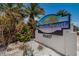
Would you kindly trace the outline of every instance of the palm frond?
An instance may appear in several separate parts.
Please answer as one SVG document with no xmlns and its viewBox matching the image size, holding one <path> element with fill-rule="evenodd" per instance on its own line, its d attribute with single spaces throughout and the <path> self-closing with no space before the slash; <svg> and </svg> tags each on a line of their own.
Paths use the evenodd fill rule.
<svg viewBox="0 0 79 59">
<path fill-rule="evenodd" d="M 57 13 L 57 15 L 60 15 L 65 16 L 69 14 L 69 12 L 65 10 L 59 10 Z"/>
</svg>

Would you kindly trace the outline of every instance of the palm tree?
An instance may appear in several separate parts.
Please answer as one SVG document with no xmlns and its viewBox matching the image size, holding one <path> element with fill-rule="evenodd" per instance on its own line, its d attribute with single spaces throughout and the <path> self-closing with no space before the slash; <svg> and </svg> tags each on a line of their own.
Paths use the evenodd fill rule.
<svg viewBox="0 0 79 59">
<path fill-rule="evenodd" d="M 23 5 L 24 4 L 17 4 L 11 3 L 13 4 L 8 4 L 4 3 L 6 4 L 0 4 L 0 12 L 3 18 L 3 15 L 6 19 L 7 21 L 7 18 L 13 18 L 11 20 L 11 24 L 14 26 L 16 21 L 19 19 L 22 19 L 23 18 L 23 14 L 21 13 L 22 11 L 21 12 Z M 15 27 L 13 27 L 13 28 L 14 28 Z"/>
<path fill-rule="evenodd" d="M 28 25 L 29 25 L 32 32 L 33 33 L 33 37 L 35 37 L 35 28 L 36 24 L 35 17 L 38 17 L 39 19 L 39 15 L 44 15 L 44 9 L 40 7 L 37 3 L 31 3 L 29 7 L 26 8 L 26 13 L 28 14 L 29 18 L 29 20 Z"/>
<path fill-rule="evenodd" d="M 4 32 L 7 32 L 7 34 L 3 36 L 9 37 L 12 38 L 11 34 L 15 34 L 15 30 L 16 20 L 17 20 L 21 19 L 19 20 L 23 19 L 24 15 L 23 14 L 24 10 L 23 12 L 24 8 L 23 10 L 24 5 L 23 4 L 19 4 L 11 3 L 12 4 L 2 3 L 4 4 L 0 4 L 0 25 L 4 25 L 5 27 Z M 9 36 L 7 36 L 7 35 L 8 35 Z M 7 40 L 8 40 L 8 39 L 7 38 Z M 10 40 L 11 40 L 11 39 L 10 38 Z"/>
<path fill-rule="evenodd" d="M 70 14 L 65 10 L 59 10 L 57 13 L 57 15 L 66 16 Z"/>
</svg>

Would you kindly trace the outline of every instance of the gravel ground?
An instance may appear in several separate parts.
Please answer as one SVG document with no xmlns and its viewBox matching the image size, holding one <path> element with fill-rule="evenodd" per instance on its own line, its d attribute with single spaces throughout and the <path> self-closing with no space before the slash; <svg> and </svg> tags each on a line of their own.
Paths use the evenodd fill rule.
<svg viewBox="0 0 79 59">
<path fill-rule="evenodd" d="M 33 52 L 35 56 L 59 56 L 59 54 L 58 54 L 52 50 L 42 45 L 41 46 L 43 47 L 42 50 L 40 50 L 39 52 L 38 47 L 40 44 L 38 44 L 38 43 L 34 41 L 29 41 L 31 42 L 28 42 L 31 46 L 34 51 L 35 52 Z"/>
<path fill-rule="evenodd" d="M 61 56 L 52 50 L 34 41 L 30 41 L 26 43 L 25 44 L 26 45 L 28 45 L 32 51 L 33 55 L 36 56 Z M 23 43 L 21 42 L 16 43 L 18 44 L 13 43 L 9 45 L 5 51 L 0 51 L 0 56 L 23 56 L 23 50 L 22 50 L 18 48 L 23 45 Z M 43 47 L 41 49 L 39 46 Z M 40 48 L 38 50 L 38 47 Z M 29 53 L 31 52 L 27 52 Z M 29 54 L 29 55 L 30 55 L 31 54 Z"/>
</svg>

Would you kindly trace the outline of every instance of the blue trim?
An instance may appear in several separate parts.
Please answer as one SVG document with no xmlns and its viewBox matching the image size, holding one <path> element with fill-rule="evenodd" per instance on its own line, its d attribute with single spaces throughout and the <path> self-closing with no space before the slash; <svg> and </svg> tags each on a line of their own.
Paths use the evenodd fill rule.
<svg viewBox="0 0 79 59">
<path fill-rule="evenodd" d="M 44 18 L 50 16 L 59 16 L 63 17 L 65 16 L 54 14 L 49 14 L 47 15 L 46 15 L 40 19 L 37 23 L 37 25 L 42 25 L 39 23 L 45 20 Z"/>
<path fill-rule="evenodd" d="M 60 35 L 62 35 L 63 34 L 63 29 L 70 29 L 70 25 L 71 15 L 69 14 L 65 16 L 68 16 L 68 21 L 62 21 L 64 22 L 68 22 L 69 24 L 68 23 L 68 28 L 62 28 L 62 30 L 60 31 L 58 31 L 58 30 L 52 33 L 45 33 L 48 34 L 56 34 L 57 36 L 58 32 L 60 32 L 59 36 Z M 44 18 L 48 16 L 52 16 L 50 15 L 56 16 L 60 16 L 62 15 L 50 14 L 45 16 L 38 21 L 40 21 Z M 56 23 L 46 24 L 42 25 L 38 25 L 37 27 L 42 26 L 50 25 L 53 24 L 51 25 L 55 24 L 60 23 L 62 22 L 58 22 Z M 43 33 L 44 35 L 44 32 L 42 32 L 38 29 L 39 34 L 40 33 Z M 63 15 L 62 17 L 64 17 Z"/>
</svg>

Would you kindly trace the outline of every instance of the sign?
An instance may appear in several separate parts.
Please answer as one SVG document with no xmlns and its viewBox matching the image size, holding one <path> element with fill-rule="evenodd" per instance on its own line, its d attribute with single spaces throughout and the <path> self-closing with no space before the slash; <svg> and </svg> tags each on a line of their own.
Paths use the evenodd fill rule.
<svg viewBox="0 0 79 59">
<path fill-rule="evenodd" d="M 44 16 L 41 20 L 39 20 L 37 24 L 39 34 L 40 33 L 52 34 L 56 34 L 60 35 L 61 34 L 62 36 L 63 32 L 63 29 L 69 29 L 70 27 L 70 15 L 64 16 L 52 14 Z"/>
<path fill-rule="evenodd" d="M 52 35 L 50 34 L 43 34 L 43 37 L 51 39 L 49 38 L 52 38 Z"/>
</svg>

